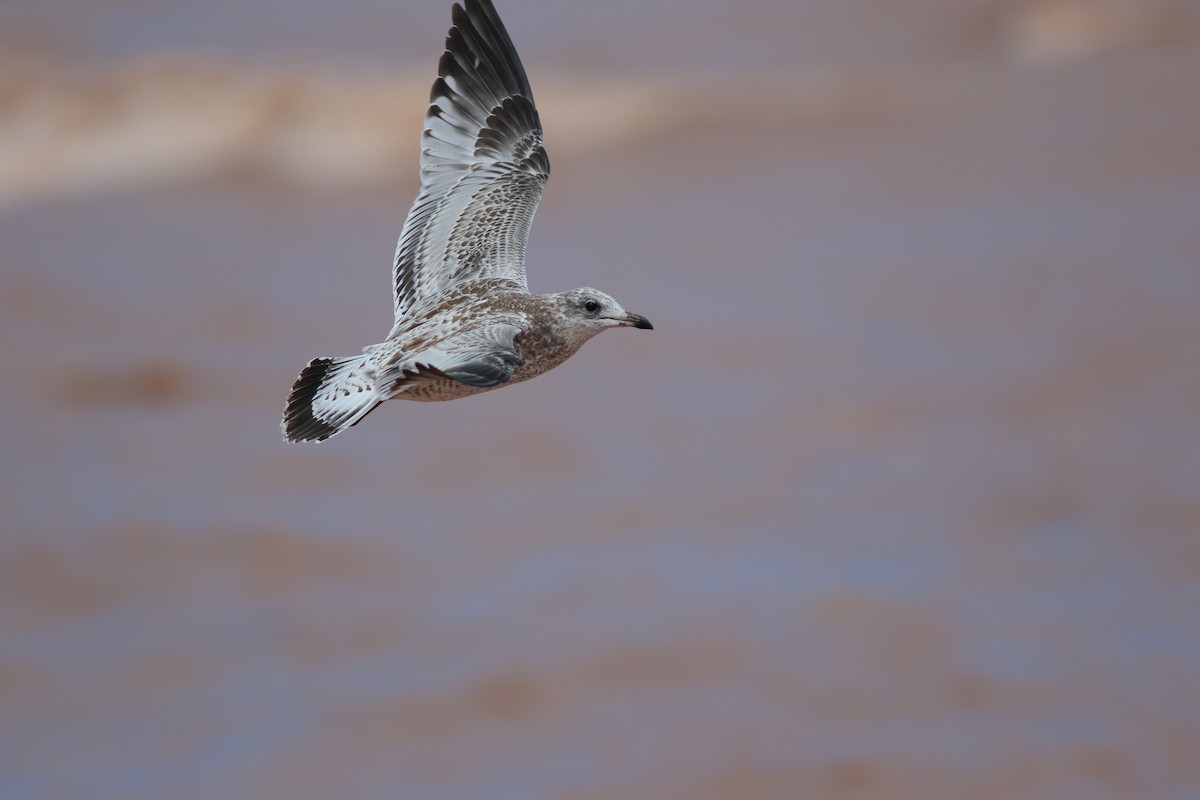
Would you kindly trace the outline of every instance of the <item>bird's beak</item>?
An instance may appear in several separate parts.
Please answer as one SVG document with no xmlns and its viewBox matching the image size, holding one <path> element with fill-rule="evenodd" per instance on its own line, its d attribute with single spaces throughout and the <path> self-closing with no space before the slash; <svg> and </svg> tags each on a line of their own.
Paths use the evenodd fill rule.
<svg viewBox="0 0 1200 800">
<path fill-rule="evenodd" d="M 635 314 L 629 314 L 621 319 L 619 324 L 622 326 L 651 330 L 653 326 L 647 318 L 643 316 Z"/>
</svg>

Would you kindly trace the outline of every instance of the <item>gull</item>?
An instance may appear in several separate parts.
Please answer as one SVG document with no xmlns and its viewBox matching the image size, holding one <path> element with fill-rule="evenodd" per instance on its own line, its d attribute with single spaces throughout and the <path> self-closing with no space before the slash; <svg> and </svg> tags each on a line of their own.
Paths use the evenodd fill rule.
<svg viewBox="0 0 1200 800">
<path fill-rule="evenodd" d="M 529 230 L 550 172 L 540 121 L 524 68 L 490 0 L 467 0 L 453 6 L 451 26 L 433 87 L 421 137 L 420 190 L 402 228 L 394 259 L 394 324 L 384 342 L 365 347 L 358 356 L 314 358 L 299 375 L 287 399 L 281 429 L 287 442 L 322 441 L 353 426 L 386 399 L 441 401 L 465 397 L 533 378 L 561 364 L 599 331 L 616 327 L 653 329 L 646 317 L 628 312 L 610 295 L 591 287 L 546 294 L 530 294 L 525 273 L 525 251 Z"/>
</svg>

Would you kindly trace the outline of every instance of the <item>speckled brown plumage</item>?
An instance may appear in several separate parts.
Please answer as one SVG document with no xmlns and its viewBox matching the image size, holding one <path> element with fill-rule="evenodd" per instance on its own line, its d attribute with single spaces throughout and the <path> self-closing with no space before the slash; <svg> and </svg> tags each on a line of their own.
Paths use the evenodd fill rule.
<svg viewBox="0 0 1200 800">
<path fill-rule="evenodd" d="M 562 363 L 600 330 L 617 326 L 651 328 L 646 318 L 626 312 L 610 295 L 588 288 L 543 295 L 529 294 L 525 274 L 525 243 L 550 170 L 536 107 L 522 64 L 490 0 L 466 0 L 465 6 L 453 5 L 453 23 L 434 83 L 421 142 L 421 189 L 401 231 L 394 263 L 394 325 L 386 339 L 355 356 L 319 358 L 310 362 L 292 386 L 281 423 L 286 441 L 322 441 L 354 425 L 385 400 L 396 398 L 424 401 L 450 400 L 533 378 Z"/>
</svg>

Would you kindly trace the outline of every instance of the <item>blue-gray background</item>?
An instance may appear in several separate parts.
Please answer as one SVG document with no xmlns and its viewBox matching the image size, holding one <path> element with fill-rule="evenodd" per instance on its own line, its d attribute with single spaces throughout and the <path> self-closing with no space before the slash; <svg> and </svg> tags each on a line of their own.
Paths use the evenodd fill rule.
<svg viewBox="0 0 1200 800">
<path fill-rule="evenodd" d="M 500 0 L 538 98 L 555 172 L 530 240 L 531 288 L 602 287 L 658 329 L 606 333 L 561 369 L 528 384 L 447 405 L 386 404 L 354 431 L 321 446 L 283 446 L 276 426 L 287 387 L 309 357 L 352 353 L 388 331 L 390 253 L 413 193 L 420 116 L 449 19 L 449 3 L 18 0 L 0 6 L 0 793 L 5 798 L 417 798 L 457 800 L 728 798 L 1196 798 L 1200 787 L 1200 258 L 1200 11 L 1194 3 L 1105 0 L 843 0 L 577 3 Z"/>
</svg>

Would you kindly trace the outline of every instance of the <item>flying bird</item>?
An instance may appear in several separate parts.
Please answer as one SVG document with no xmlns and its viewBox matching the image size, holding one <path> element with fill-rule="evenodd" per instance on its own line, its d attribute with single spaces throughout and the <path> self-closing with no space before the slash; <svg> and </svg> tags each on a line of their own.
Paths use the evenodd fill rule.
<svg viewBox="0 0 1200 800">
<path fill-rule="evenodd" d="M 524 261 L 528 233 L 550 171 L 539 118 L 523 66 L 490 0 L 467 0 L 453 6 L 451 26 L 433 87 L 421 137 L 420 190 L 401 231 L 394 260 L 394 324 L 384 342 L 367 346 L 356 356 L 314 358 L 300 373 L 287 400 L 281 427 L 287 442 L 322 441 L 355 425 L 381 403 L 392 398 L 425 401 L 453 400 L 533 378 L 561 364 L 598 332 L 612 327 L 653 328 L 645 317 L 628 312 L 608 294 L 588 287 L 546 295 L 528 292 Z"/>
</svg>

